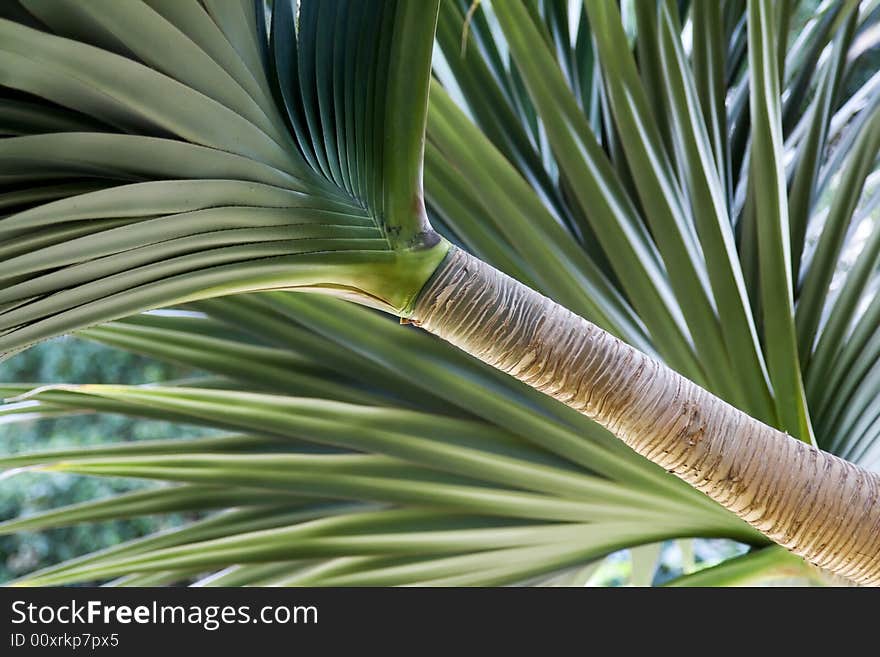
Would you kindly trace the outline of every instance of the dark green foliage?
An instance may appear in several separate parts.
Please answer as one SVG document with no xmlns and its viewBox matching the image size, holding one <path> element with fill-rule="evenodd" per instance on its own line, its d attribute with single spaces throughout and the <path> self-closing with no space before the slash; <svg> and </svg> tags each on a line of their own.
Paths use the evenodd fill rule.
<svg viewBox="0 0 880 657">
<path fill-rule="evenodd" d="M 75 382 L 102 381 L 135 384 L 161 381 L 193 375 L 195 371 L 80 339 L 66 337 L 44 343 L 0 365 L 3 380 L 11 382 Z M 84 524 L 38 532 L 22 532 L 11 535 L 0 535 L 0 583 L 36 569 L 179 524 L 182 519 L 179 515 L 144 517 L 93 524 Z M 150 422 L 117 415 L 76 415 L 11 424 L 0 423 L 0 456 L 76 446 L 80 447 L 202 434 L 202 430 L 174 425 L 160 421 Z M 66 474 L 26 473 L 9 478 L 0 478 L 0 521 L 21 517 L 56 507 L 97 499 L 150 486 L 142 481 L 118 478 L 94 478 Z"/>
</svg>

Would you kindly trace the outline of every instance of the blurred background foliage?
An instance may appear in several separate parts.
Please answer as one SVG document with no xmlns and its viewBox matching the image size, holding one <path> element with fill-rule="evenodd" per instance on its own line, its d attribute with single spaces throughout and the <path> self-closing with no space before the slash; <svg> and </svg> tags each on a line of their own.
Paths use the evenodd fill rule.
<svg viewBox="0 0 880 657">
<path fill-rule="evenodd" d="M 0 380 L 12 382 L 102 383 L 137 384 L 165 382 L 199 376 L 200 372 L 71 337 L 64 337 L 43 343 L 0 365 Z M 137 537 L 177 525 L 193 518 L 181 513 L 127 520 L 85 524 L 39 532 L 26 532 L 0 537 L 0 584 L 34 570 Z M 124 441 L 191 437 L 207 433 L 202 429 L 163 422 L 106 415 L 82 415 L 4 425 L 0 416 L 0 456 L 32 451 Z M 622 550 L 591 566 L 590 584 L 599 585 L 656 584 L 745 552 L 746 547 L 732 541 L 698 539 L 643 546 L 640 559 L 632 559 L 631 550 Z M 146 482 L 127 479 L 32 472 L 0 477 L 0 521 L 154 485 Z M 880 51 L 875 40 L 862 49 L 856 43 L 850 53 L 855 61 L 846 80 L 846 97 L 880 69 Z M 793 44 L 801 27 L 811 18 L 821 0 L 802 0 L 797 6 L 790 37 Z M 660 564 L 645 582 L 644 568 L 636 564 L 653 561 Z"/>
<path fill-rule="evenodd" d="M 4 381 L 74 383 L 96 381 L 111 383 L 142 384 L 185 378 L 198 374 L 193 371 L 73 337 L 65 337 L 43 343 L 0 365 Z M 0 537 L 0 582 L 7 581 L 32 570 L 178 524 L 186 517 L 179 514 L 79 525 L 40 532 L 24 532 Z M 0 417 L 0 454 L 6 455 L 42 449 L 56 449 L 122 441 L 131 441 L 203 435 L 205 431 L 199 428 L 109 415 L 81 415 L 5 425 Z M 100 478 L 58 473 L 20 473 L 13 477 L 0 478 L 0 521 L 70 504 L 108 496 L 152 485 L 143 481 L 115 478 Z"/>
</svg>

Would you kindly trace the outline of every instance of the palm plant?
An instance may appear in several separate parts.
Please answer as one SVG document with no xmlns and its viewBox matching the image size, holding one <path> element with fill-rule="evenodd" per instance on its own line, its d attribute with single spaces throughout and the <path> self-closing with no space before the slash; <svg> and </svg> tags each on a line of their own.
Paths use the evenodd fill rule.
<svg viewBox="0 0 880 657">
<path fill-rule="evenodd" d="M 79 582 L 327 585 L 394 584 L 452 585 L 579 581 L 597 559 L 615 550 L 683 537 L 726 537 L 751 545 L 749 554 L 677 581 L 681 584 L 728 583 L 778 570 L 801 572 L 809 567 L 764 535 L 838 573 L 869 584 L 880 580 L 876 462 L 880 432 L 879 233 L 874 226 L 880 136 L 880 74 L 861 81 L 861 59 L 876 38 L 880 1 L 825 1 L 790 45 L 793 0 L 613 2 L 352 0 L 231 2 L 18 0 L 0 7 L 0 208 L 0 353 L 10 354 L 65 332 L 206 371 L 205 379 L 157 386 L 2 384 L 8 420 L 90 411 L 156 417 L 217 429 L 211 437 L 13 455 L 2 467 L 145 478 L 167 485 L 4 522 L 3 533 L 174 511 L 210 512 L 188 525 L 50 567 L 20 580 L 28 585 Z M 476 359 L 374 309 L 415 322 L 475 355 Z"/>
</svg>

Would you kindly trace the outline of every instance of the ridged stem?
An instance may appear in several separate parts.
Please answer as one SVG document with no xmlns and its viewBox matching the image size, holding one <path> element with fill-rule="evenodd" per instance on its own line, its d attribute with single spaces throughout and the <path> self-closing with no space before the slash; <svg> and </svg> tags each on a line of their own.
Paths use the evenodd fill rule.
<svg viewBox="0 0 880 657">
<path fill-rule="evenodd" d="M 568 405 L 601 424 L 642 455 L 688 482 L 733 512 L 773 540 L 821 568 L 863 584 L 880 586 L 880 477 L 755 420 L 659 362 L 634 349 L 593 324 L 457 248 L 451 252 L 416 300 L 412 321 L 476 357 Z"/>
</svg>

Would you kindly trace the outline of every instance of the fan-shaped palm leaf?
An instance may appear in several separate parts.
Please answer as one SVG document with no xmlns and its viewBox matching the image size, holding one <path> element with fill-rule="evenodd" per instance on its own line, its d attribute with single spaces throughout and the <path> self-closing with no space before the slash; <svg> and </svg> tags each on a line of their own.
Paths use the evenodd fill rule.
<svg viewBox="0 0 880 657">
<path fill-rule="evenodd" d="M 736 537 L 757 549 L 741 560 L 695 576 L 694 583 L 728 582 L 798 563 L 732 514 L 635 454 L 586 417 L 413 329 L 339 301 L 265 290 L 313 290 L 345 297 L 410 318 L 583 411 L 809 558 L 866 582 L 876 578 L 876 554 L 843 549 L 841 531 L 869 544 L 872 507 L 849 504 L 827 546 L 811 540 L 831 523 L 801 498 L 807 482 L 833 505 L 870 492 L 877 480 L 757 424 L 664 369 L 633 396 L 644 368 L 627 371 L 640 357 L 468 258 L 450 242 L 497 266 L 760 420 L 869 466 L 877 456 L 877 300 L 872 301 L 879 241 L 869 237 L 849 272 L 841 272 L 839 256 L 876 207 L 858 200 L 877 163 L 876 81 L 848 86 L 847 52 L 877 19 L 877 3 L 825 2 L 789 52 L 787 15 L 765 1 L 695 3 L 682 15 L 676 3 L 637 3 L 628 22 L 612 2 L 412 2 L 275 2 L 267 31 L 261 2 L 18 2 L 6 5 L 0 40 L 0 208 L 0 351 L 9 354 L 42 339 L 79 328 L 84 337 L 199 368 L 218 377 L 194 387 L 4 386 L 9 420 L 87 411 L 157 417 L 222 429 L 229 437 L 22 455 L 5 459 L 4 467 L 143 477 L 176 485 L 6 522 L 6 532 L 175 510 L 239 507 L 173 531 L 55 566 L 24 580 L 44 584 L 111 579 L 120 584 L 173 582 L 203 576 L 205 584 L 497 584 L 554 576 L 619 548 L 687 536 Z M 845 479 L 816 478 L 785 456 L 825 462 Z M 596 368 L 594 343 L 625 355 L 618 369 Z M 127 316 L 150 308 L 183 304 L 197 314 Z M 434 83 L 428 77 L 435 21 L 438 25 Z M 681 438 L 661 454 L 664 424 Z M 754 436 L 734 435 L 737 426 L 754 427 Z M 719 459 L 704 469 L 700 453 Z M 689 52 L 681 31 L 695 35 Z"/>
</svg>

